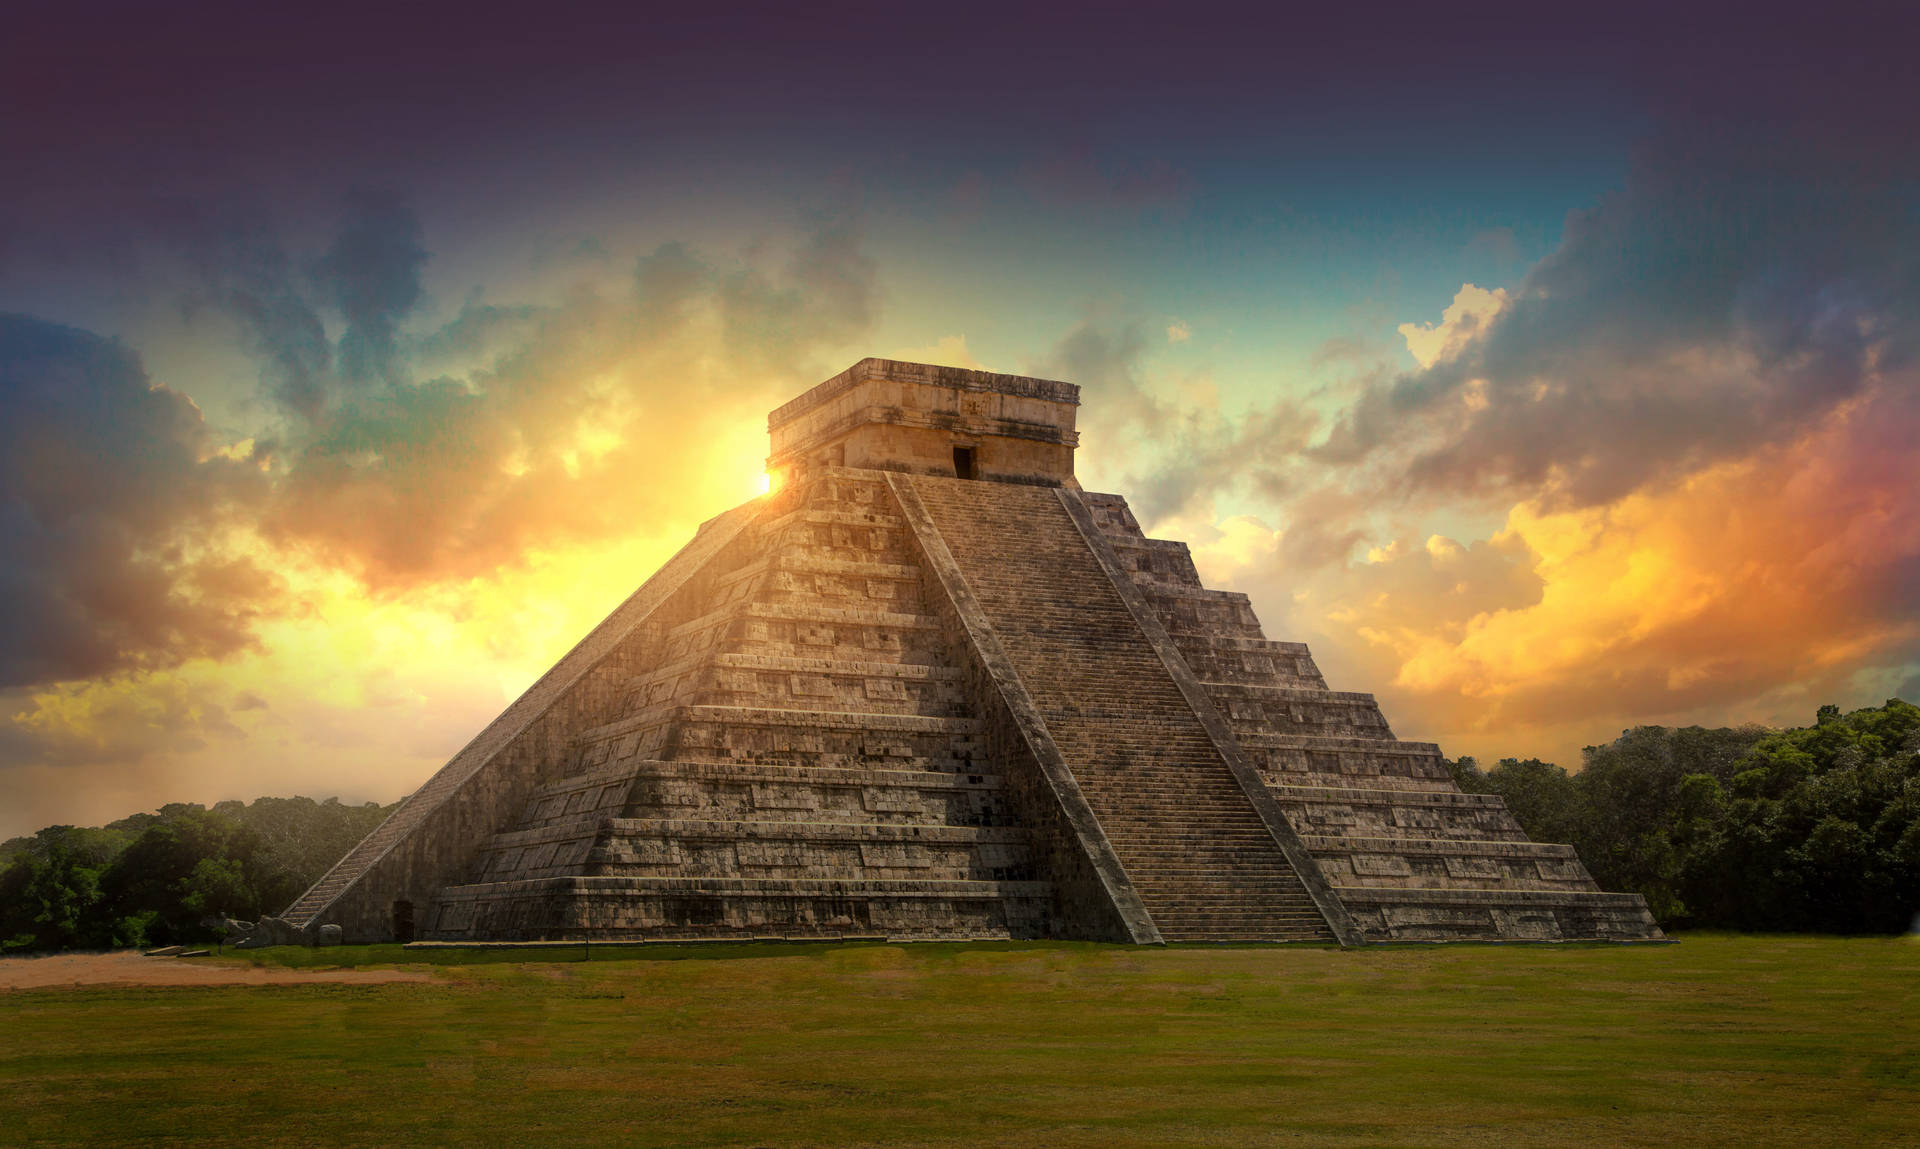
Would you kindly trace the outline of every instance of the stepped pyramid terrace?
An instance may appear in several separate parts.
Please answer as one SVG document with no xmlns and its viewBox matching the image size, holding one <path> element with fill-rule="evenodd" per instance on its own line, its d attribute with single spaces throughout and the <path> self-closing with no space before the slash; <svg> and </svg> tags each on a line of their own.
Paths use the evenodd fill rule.
<svg viewBox="0 0 1920 1149">
<path fill-rule="evenodd" d="M 1080 938 L 1127 942 L 1660 939 L 1641 897 L 1600 891 L 1570 846 L 1531 842 L 1497 797 L 1458 791 L 1433 744 L 1397 740 L 1371 695 L 1330 690 L 1305 645 L 1268 639 L 1244 594 L 1203 587 L 1184 543 L 1145 537 L 1122 495 L 1083 492 L 1073 475 L 1078 387 L 1061 382 L 868 358 L 771 413 L 773 493 L 720 515 L 271 925 L 277 936 L 350 941 Z"/>
</svg>

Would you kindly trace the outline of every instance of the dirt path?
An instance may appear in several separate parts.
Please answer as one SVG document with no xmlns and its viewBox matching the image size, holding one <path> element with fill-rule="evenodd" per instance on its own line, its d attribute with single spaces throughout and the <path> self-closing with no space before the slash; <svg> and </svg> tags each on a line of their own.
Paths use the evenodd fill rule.
<svg viewBox="0 0 1920 1149">
<path fill-rule="evenodd" d="M 0 991 L 111 984 L 158 986 L 294 984 L 299 983 L 335 983 L 370 984 L 431 981 L 431 973 L 424 970 L 380 969 L 347 969 L 311 970 L 236 965 L 190 958 L 146 957 L 134 950 L 107 953 L 73 954 L 0 959 Z"/>
</svg>

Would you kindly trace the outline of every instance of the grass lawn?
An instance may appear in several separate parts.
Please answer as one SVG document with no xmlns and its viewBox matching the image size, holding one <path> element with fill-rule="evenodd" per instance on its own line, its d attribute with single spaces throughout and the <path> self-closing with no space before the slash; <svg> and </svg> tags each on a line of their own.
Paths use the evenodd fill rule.
<svg viewBox="0 0 1920 1149">
<path fill-rule="evenodd" d="M 217 960 L 367 965 L 432 960 L 436 981 L 423 984 L 29 990 L 0 994 L 0 1143 L 224 1142 L 231 1144 L 872 1145 L 1812 1145 L 1920 1143 L 1920 944 L 1899 940 L 1687 935 L 1677 947 L 1131 948 L 1056 943 L 596 949 L 587 963 L 577 953 L 408 955 L 395 948 L 272 951 Z"/>
</svg>

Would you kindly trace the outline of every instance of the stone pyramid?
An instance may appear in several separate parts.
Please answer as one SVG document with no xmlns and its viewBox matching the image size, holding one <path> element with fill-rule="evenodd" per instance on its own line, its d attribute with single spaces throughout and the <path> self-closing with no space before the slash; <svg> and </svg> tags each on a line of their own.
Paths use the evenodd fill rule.
<svg viewBox="0 0 1920 1149">
<path fill-rule="evenodd" d="M 1146 538 L 1120 496 L 1082 492 L 1072 473 L 1078 387 L 1052 381 L 867 358 L 771 413 L 773 493 L 721 515 L 295 903 L 277 928 L 306 939 L 335 924 L 347 940 L 1085 938 L 1119 941 L 1654 940 L 1661 935 L 1640 896 L 1600 892 L 1570 846 L 1531 843 L 1497 797 L 1459 792 L 1432 744 L 1396 740 L 1371 695 L 1330 691 L 1304 645 L 1266 639 L 1245 595 L 1203 587 L 1184 543 Z"/>
</svg>

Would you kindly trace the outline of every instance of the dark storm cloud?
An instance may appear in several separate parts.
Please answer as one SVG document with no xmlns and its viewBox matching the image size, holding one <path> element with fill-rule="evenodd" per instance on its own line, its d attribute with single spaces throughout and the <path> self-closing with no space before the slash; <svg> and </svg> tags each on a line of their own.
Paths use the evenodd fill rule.
<svg viewBox="0 0 1920 1149">
<path fill-rule="evenodd" d="M 222 556 L 210 535 L 225 511 L 262 494 L 259 472 L 243 463 L 203 457 L 212 446 L 198 410 L 186 396 L 150 382 L 133 352 L 90 333 L 22 316 L 0 315 L 0 687 L 88 677 L 126 669 L 169 665 L 189 656 L 227 654 L 248 644 L 250 621 L 274 593 L 274 579 L 246 560 Z"/>
<path fill-rule="evenodd" d="M 197 267 L 203 285 L 194 303 L 223 309 L 239 321 L 262 368 L 269 398 L 299 419 L 315 421 L 339 395 L 376 383 L 399 384 L 406 382 L 398 329 L 422 295 L 421 274 L 427 260 L 418 220 L 406 198 L 389 190 L 350 189 L 345 194 L 332 241 L 322 253 L 304 262 L 288 249 L 271 214 L 254 200 L 223 197 L 203 204 L 174 199 L 154 214 L 155 233 Z M 498 316 L 478 311 L 440 337 L 447 343 L 473 338 L 475 328 Z M 325 319 L 331 314 L 344 325 L 337 342 L 328 336 Z"/>
<path fill-rule="evenodd" d="M 198 282 L 183 302 L 189 313 L 204 306 L 226 312 L 237 321 L 248 350 L 259 362 L 267 396 L 277 406 L 310 418 L 318 413 L 331 386 L 335 352 L 321 316 L 310 299 L 295 259 L 282 244 L 270 213 L 255 197 L 224 195 L 203 202 L 173 197 L 154 205 L 148 217 L 153 240 L 169 252 L 179 254 L 193 269 Z"/>
<path fill-rule="evenodd" d="M 1910 372 L 1920 331 L 1920 219 L 1911 185 L 1842 180 L 1790 157 L 1737 153 L 1700 141 L 1674 141 L 1636 168 L 1624 189 L 1571 219 L 1562 246 L 1529 274 L 1506 309 L 1458 354 L 1365 392 L 1315 454 L 1327 462 L 1348 467 L 1384 456 L 1400 493 L 1528 493 L 1545 490 L 1567 505 L 1589 505 L 1799 436 L 1880 379 Z"/>
<path fill-rule="evenodd" d="M 409 203 L 394 195 L 355 194 L 314 254 L 304 254 L 258 213 L 185 213 L 163 220 L 162 235 L 197 268 L 191 304 L 231 314 L 261 371 L 253 450 L 224 457 L 190 398 L 149 380 L 132 351 L 86 332 L 22 316 L 0 317 L 0 688 L 86 678 L 230 653 L 249 645 L 253 622 L 281 606 L 278 580 L 226 550 L 226 527 L 354 573 L 379 590 L 486 575 L 543 547 L 616 537 L 690 513 L 688 474 L 705 475 L 713 440 L 756 421 L 782 395 L 845 363 L 821 358 L 866 331 L 878 306 L 873 267 L 851 225 L 833 225 L 804 238 L 784 267 L 712 266 L 683 245 L 668 244 L 637 260 L 631 278 L 580 282 L 549 304 L 469 302 L 438 327 L 411 323 L 428 252 Z"/>
<path fill-rule="evenodd" d="M 260 520 L 267 537 L 351 570 L 380 589 L 485 575 L 542 547 L 622 535 L 636 522 L 664 521 L 685 510 L 683 475 L 703 469 L 704 453 L 728 425 L 753 425 L 777 393 L 827 369 L 818 353 L 845 344 L 869 328 L 878 305 L 873 266 L 852 226 L 835 223 L 807 236 L 782 269 L 714 268 L 682 244 L 666 244 L 637 260 L 624 281 L 583 280 L 550 305 L 469 303 L 439 328 L 410 334 L 406 326 L 427 257 L 411 210 L 393 197 L 357 197 L 337 235 L 302 282 L 276 242 L 250 242 L 236 271 L 216 271 L 246 286 L 221 293 L 254 334 L 266 388 L 293 416 L 276 432 L 274 490 Z M 346 321 L 337 344 L 308 342 L 329 306 Z M 298 389 L 288 387 L 287 346 L 310 348 Z"/>
<path fill-rule="evenodd" d="M 392 190 L 374 191 L 362 189 L 352 192 L 344 222 L 331 246 L 314 266 L 313 275 L 325 297 L 347 323 L 339 342 L 339 370 L 344 379 L 356 382 L 383 380 L 399 383 L 396 334 L 400 323 L 421 297 L 421 272 L 427 260 L 418 220 L 409 204 Z"/>
</svg>

